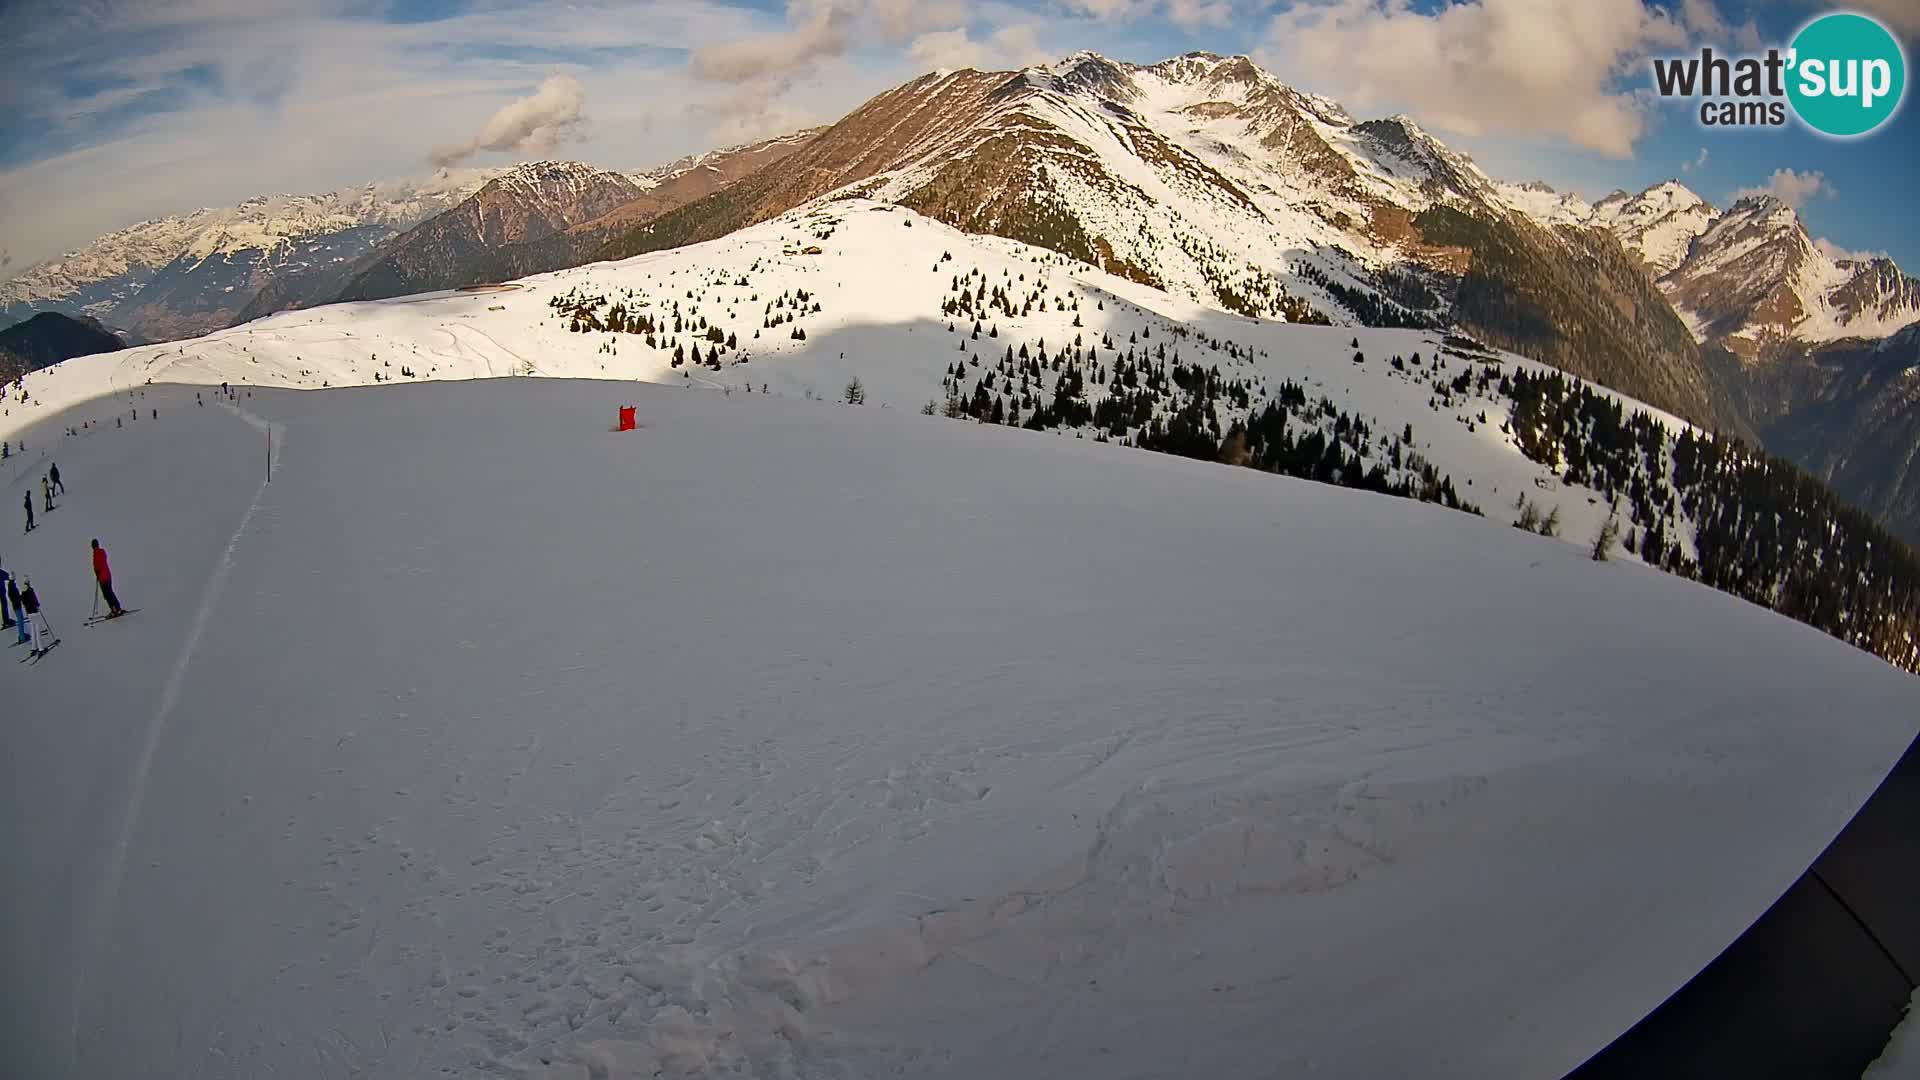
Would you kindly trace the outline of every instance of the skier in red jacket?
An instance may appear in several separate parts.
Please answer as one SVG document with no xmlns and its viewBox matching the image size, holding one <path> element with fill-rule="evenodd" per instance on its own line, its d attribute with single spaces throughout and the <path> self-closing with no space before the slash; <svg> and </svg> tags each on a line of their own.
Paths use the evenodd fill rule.
<svg viewBox="0 0 1920 1080">
<path fill-rule="evenodd" d="M 95 538 L 91 543 L 93 570 L 102 595 L 109 605 L 109 618 L 117 617 L 125 613 L 112 587 L 111 572 L 106 551 Z"/>
</svg>

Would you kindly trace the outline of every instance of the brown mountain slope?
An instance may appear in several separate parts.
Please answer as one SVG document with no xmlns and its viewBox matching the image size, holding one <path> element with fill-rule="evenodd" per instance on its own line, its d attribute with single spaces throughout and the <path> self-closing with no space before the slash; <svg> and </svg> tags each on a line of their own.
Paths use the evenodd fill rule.
<svg viewBox="0 0 1920 1080">
<path fill-rule="evenodd" d="M 1548 228 L 1512 211 L 1485 173 L 1402 117 L 1358 123 L 1335 103 L 1286 87 L 1246 59 L 1195 54 L 1144 67 L 1084 53 L 1053 67 L 994 73 L 967 71 L 925 76 L 875 97 L 784 160 L 630 231 L 598 252 L 604 260 L 711 240 L 836 192 L 889 200 L 963 229 L 1032 243 L 1147 284 L 1243 314 L 1311 322 L 1342 317 L 1374 325 L 1434 326 L 1455 320 L 1477 336 L 1541 359 L 1713 428 L 1748 434 L 1748 428 L 1717 394 L 1690 334 L 1640 265 L 1602 230 Z"/>
<path fill-rule="evenodd" d="M 1029 91 L 1024 80 L 1017 74 L 965 71 L 946 76 L 929 74 L 874 98 L 782 160 L 718 192 L 663 215 L 609 242 L 597 257 L 611 259 L 713 239 L 764 220 L 844 186 L 927 160 L 948 160 L 968 148 L 947 137 L 987 115 L 996 103 L 1014 100 Z"/>
<path fill-rule="evenodd" d="M 605 215 L 642 194 L 638 185 L 626 176 L 571 162 L 537 162 L 522 165 L 493 180 L 457 206 L 425 222 L 387 244 L 359 268 L 337 299 L 370 300 L 475 284 L 495 277 L 495 251 L 538 242 L 563 233 L 570 227 Z"/>
<path fill-rule="evenodd" d="M 569 237 L 596 237 L 601 243 L 620 232 L 708 196 L 768 166 L 784 160 L 804 148 L 823 129 L 815 129 L 754 143 L 683 158 L 651 173 L 656 182 L 632 200 L 599 217 L 567 229 Z"/>
</svg>

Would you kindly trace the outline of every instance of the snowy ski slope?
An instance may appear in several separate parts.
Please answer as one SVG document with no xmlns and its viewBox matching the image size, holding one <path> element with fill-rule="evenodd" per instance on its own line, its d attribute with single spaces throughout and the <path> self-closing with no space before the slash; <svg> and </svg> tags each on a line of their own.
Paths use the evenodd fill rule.
<svg viewBox="0 0 1920 1080">
<path fill-rule="evenodd" d="M 1713 591 L 1436 507 L 1069 438 L 803 398 L 842 374 L 822 332 L 780 363 L 770 351 L 722 378 L 785 378 L 786 397 L 623 382 L 529 379 L 242 394 L 244 416 L 175 385 L 133 391 L 141 419 L 56 435 L 109 402 L 40 410 L 28 446 L 52 445 L 72 492 L 38 529 L 0 552 L 38 585 L 65 643 L 39 665 L 0 664 L 9 735 L 0 770 L 0 950 L 7 976 L 0 1073 L 21 1076 L 597 1077 L 1558 1076 L 1677 987 L 1755 918 L 1828 842 L 1915 733 L 1915 680 L 1820 633 Z M 264 382 L 347 377 L 362 351 L 420 348 L 450 375 L 523 352 L 551 371 L 596 365 L 593 351 L 531 350 L 567 332 L 485 325 L 486 296 L 284 318 L 177 350 L 70 363 L 34 382 L 36 400 L 90 367 L 204 380 L 256 355 Z M 84 629 L 90 537 L 109 547 L 130 620 Z M 910 333 L 878 320 L 888 282 L 870 281 L 872 318 L 844 331 L 850 357 Z M 912 356 L 873 356 L 863 369 L 905 406 Z M 620 403 L 640 406 L 640 431 L 608 431 Z M 263 426 L 276 432 L 276 473 L 265 483 Z"/>
<path fill-rule="evenodd" d="M 1495 520 L 1510 520 L 1519 495 L 1562 510 L 1566 542 L 1586 544 L 1608 512 L 1599 495 L 1527 460 L 1503 431 L 1507 400 L 1475 393 L 1437 401 L 1435 385 L 1489 364 L 1448 351 L 1441 332 L 1296 325 L 1227 314 L 1006 239 L 966 234 L 891 205 L 846 199 L 826 201 L 722 239 L 681 249 L 527 278 L 500 291 L 446 293 L 285 313 L 207 337 L 75 360 L 29 376 L 0 417 L 0 438 L 53 411 L 98 398 L 85 415 L 104 420 L 122 405 L 101 393 L 166 382 L 324 388 L 375 382 L 531 375 L 645 380 L 800 397 L 839 398 L 851 377 L 862 379 L 870 404 L 917 410 L 947 394 L 941 383 L 952 363 L 993 362 L 1007 352 L 1085 341 L 1108 362 L 1132 349 L 1211 366 L 1254 385 L 1254 410 L 1288 381 L 1366 419 L 1382 436 L 1412 425 L 1417 449 Z M 554 300 L 602 298 L 601 317 L 616 303 L 666 321 L 677 304 L 690 328 L 653 339 L 630 333 L 575 333 Z M 1010 316 L 984 315 L 982 337 L 971 338 L 973 317 L 944 314 L 959 277 L 1044 302 Z M 737 339 L 715 368 L 672 364 L 674 348 L 713 347 L 691 324 L 696 316 Z M 1542 370 L 1542 365 L 1509 354 L 1491 352 L 1493 371 Z M 810 297 L 803 311 L 772 306 L 803 291 Z M 1424 358 L 1426 366 L 1393 371 L 1393 356 Z M 1679 543 L 1691 543 L 1687 522 L 1679 516 Z M 962 396 L 982 374 L 970 365 Z M 1108 390 L 1096 383 L 1087 392 L 1097 402 Z M 1223 426 L 1251 410 L 1223 413 Z M 1682 422 L 1657 412 L 1677 434 Z M 765 327 L 770 315 L 794 320 Z"/>
</svg>

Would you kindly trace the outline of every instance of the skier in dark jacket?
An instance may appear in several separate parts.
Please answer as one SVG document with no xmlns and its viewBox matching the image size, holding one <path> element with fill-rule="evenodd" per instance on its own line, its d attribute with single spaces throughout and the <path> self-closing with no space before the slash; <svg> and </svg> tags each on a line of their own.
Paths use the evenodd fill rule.
<svg viewBox="0 0 1920 1080">
<path fill-rule="evenodd" d="M 0 630 L 14 628 L 15 622 L 12 616 L 12 608 L 8 594 L 8 588 L 12 582 L 11 575 L 0 567 Z"/>
<path fill-rule="evenodd" d="M 23 502 L 26 512 L 27 519 L 26 530 L 30 532 L 35 526 L 31 495 L 31 489 L 24 492 Z"/>
<path fill-rule="evenodd" d="M 30 581 L 20 593 L 24 616 L 31 639 L 30 655 L 37 656 L 51 648 L 51 630 L 41 610 L 39 599 Z"/>
<path fill-rule="evenodd" d="M 109 605 L 109 618 L 117 618 L 125 613 L 112 587 L 112 576 L 106 551 L 95 538 L 91 543 L 93 572 L 102 596 Z"/>
<path fill-rule="evenodd" d="M 28 621 L 17 577 L 9 576 L 6 585 L 6 598 L 13 610 L 18 632 L 17 643 L 27 643 L 29 639 Z"/>
<path fill-rule="evenodd" d="M 60 472 L 56 463 L 50 465 L 49 476 L 53 494 L 66 494 L 64 485 L 62 481 Z"/>
</svg>

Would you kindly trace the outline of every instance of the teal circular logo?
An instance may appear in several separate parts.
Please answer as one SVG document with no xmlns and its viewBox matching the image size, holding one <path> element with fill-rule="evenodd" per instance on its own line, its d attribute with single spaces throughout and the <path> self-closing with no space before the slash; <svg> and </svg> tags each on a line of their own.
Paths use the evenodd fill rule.
<svg viewBox="0 0 1920 1080">
<path fill-rule="evenodd" d="M 1875 19 L 1852 13 L 1834 13 L 1812 20 L 1794 38 L 1789 56 L 1788 97 L 1796 114 L 1814 130 L 1835 137 L 1854 137 L 1873 131 L 1893 116 L 1905 93 L 1906 60 L 1898 40 Z"/>
</svg>

